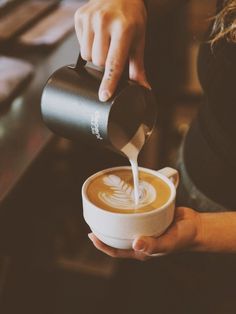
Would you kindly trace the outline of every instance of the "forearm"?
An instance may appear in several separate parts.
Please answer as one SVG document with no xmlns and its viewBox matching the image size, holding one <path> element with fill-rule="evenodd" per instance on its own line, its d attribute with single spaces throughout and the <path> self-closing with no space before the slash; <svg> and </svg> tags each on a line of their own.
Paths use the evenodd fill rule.
<svg viewBox="0 0 236 314">
<path fill-rule="evenodd" d="M 194 250 L 198 251 L 217 252 L 221 252 L 236 253 L 236 212 L 225 212 L 223 213 L 206 213 L 200 214 L 200 225 L 199 232 L 196 239 L 196 246 Z"/>
</svg>

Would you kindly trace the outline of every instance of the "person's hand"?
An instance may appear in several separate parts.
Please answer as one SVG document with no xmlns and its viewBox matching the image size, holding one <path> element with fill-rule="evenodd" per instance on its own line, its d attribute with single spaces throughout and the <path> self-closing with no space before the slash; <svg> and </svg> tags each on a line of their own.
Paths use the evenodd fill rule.
<svg viewBox="0 0 236 314">
<path fill-rule="evenodd" d="M 112 257 L 125 258 L 130 258 L 139 260 L 143 261 L 148 259 L 152 257 L 178 251 L 191 250 L 197 250 L 198 246 L 198 241 L 201 236 L 201 215 L 197 212 L 192 209 L 184 207 L 180 207 L 176 209 L 174 221 L 167 231 L 164 234 L 157 238 L 149 237 L 142 237 L 134 240 L 133 245 L 133 250 L 125 250 L 115 249 L 104 244 L 92 233 L 88 235 L 90 239 L 93 243 L 97 249 L 103 252 Z"/>
<path fill-rule="evenodd" d="M 83 59 L 87 61 L 92 61 L 95 66 L 106 67 L 99 91 L 99 97 L 101 101 L 106 101 L 111 97 L 115 90 L 124 68 L 127 61 L 129 64 L 129 78 L 148 88 L 151 88 L 146 78 L 144 66 L 144 52 L 146 24 L 146 9 L 143 0 L 90 0 L 89 2 L 78 9 L 75 15 L 75 27 L 80 46 L 80 52 Z"/>
</svg>

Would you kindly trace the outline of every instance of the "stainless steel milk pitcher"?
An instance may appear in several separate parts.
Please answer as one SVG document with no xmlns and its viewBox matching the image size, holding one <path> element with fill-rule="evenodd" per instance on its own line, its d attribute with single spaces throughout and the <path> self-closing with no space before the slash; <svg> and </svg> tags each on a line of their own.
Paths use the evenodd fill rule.
<svg viewBox="0 0 236 314">
<path fill-rule="evenodd" d="M 95 68 L 90 66 L 79 56 L 76 66 L 66 66 L 59 69 L 50 77 L 44 88 L 42 96 L 41 105 L 42 117 L 48 127 L 60 136 L 79 141 L 86 141 L 87 143 L 103 145 L 122 153 L 121 150 L 134 136 L 141 124 L 145 125 L 146 137 L 150 135 L 155 124 L 157 107 L 155 101 L 152 91 L 129 80 L 124 75 L 120 81 L 117 90 L 111 99 L 104 103 L 99 101 L 98 92 L 102 77 L 102 72 Z"/>
</svg>

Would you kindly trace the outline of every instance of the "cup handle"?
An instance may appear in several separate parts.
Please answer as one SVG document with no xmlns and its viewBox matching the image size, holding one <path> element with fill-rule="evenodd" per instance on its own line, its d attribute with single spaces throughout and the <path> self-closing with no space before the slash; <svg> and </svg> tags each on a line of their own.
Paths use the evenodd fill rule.
<svg viewBox="0 0 236 314">
<path fill-rule="evenodd" d="M 179 175 L 178 171 L 170 167 L 166 167 L 157 171 L 159 172 L 159 173 L 165 176 L 172 181 L 175 187 L 177 188 L 179 183 Z"/>
</svg>

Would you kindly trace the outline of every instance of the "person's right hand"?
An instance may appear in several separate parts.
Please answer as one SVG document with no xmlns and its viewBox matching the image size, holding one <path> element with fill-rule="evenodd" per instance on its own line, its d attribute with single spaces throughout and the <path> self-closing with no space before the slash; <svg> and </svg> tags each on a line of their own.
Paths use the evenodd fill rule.
<svg viewBox="0 0 236 314">
<path fill-rule="evenodd" d="M 87 61 L 92 61 L 94 65 L 105 67 L 104 75 L 99 90 L 99 97 L 101 101 L 106 101 L 111 97 L 115 90 L 124 68 L 127 61 L 129 64 L 129 78 L 146 87 L 151 88 L 146 78 L 144 66 L 144 54 L 146 23 L 146 9 L 143 0 L 90 0 L 89 2 L 78 9 L 75 15 L 75 27 L 80 46 L 80 50 L 82 58 Z"/>
<path fill-rule="evenodd" d="M 147 260 L 151 258 L 175 252 L 186 251 L 204 251 L 204 247 L 201 246 L 204 238 L 202 228 L 202 215 L 192 209 L 185 207 L 177 207 L 175 213 L 174 221 L 164 234 L 156 238 L 154 237 L 146 237 L 144 236 L 136 238 L 133 243 L 133 249 L 129 250 L 116 249 L 108 246 L 102 242 L 92 233 L 88 234 L 89 238 L 97 249 L 112 257 L 123 258 L 128 258 L 143 261 Z M 210 216 L 212 216 L 211 212 Z"/>
</svg>

